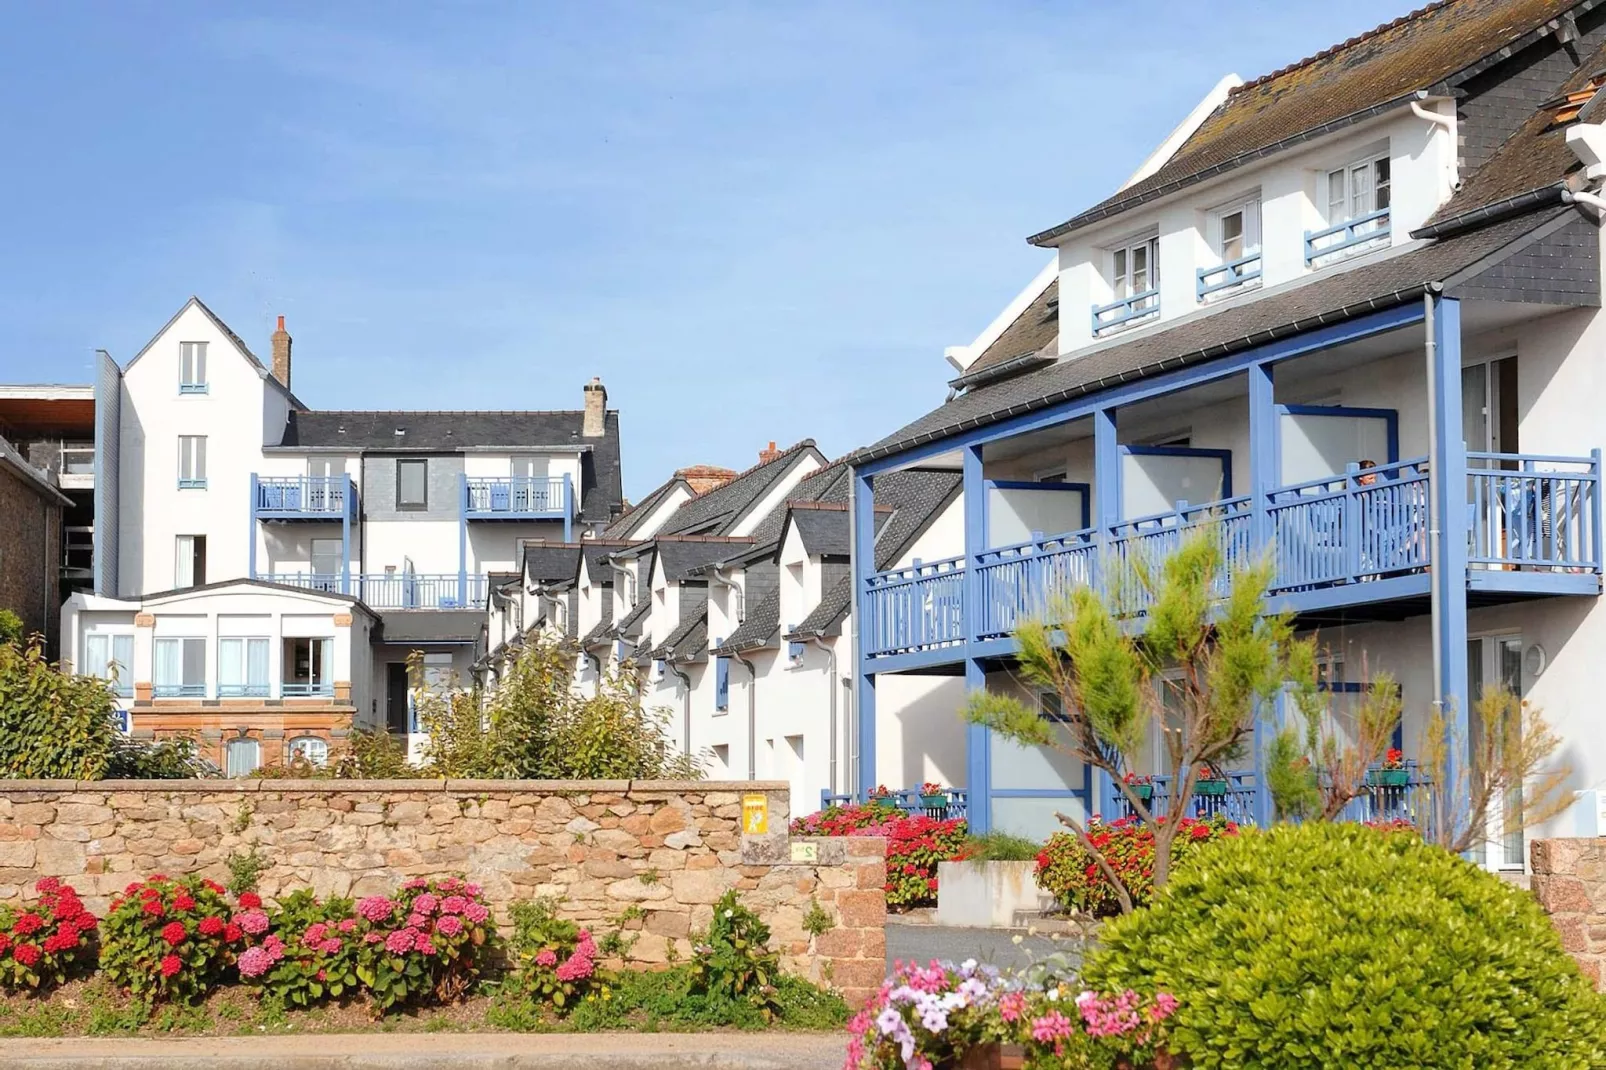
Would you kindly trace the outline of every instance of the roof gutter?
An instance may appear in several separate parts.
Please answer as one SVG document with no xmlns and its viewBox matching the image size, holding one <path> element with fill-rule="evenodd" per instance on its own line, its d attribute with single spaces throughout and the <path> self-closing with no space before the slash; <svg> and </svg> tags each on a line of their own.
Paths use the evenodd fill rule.
<svg viewBox="0 0 1606 1070">
<path fill-rule="evenodd" d="M 1569 191 L 1563 181 L 1527 191 L 1460 214 L 1433 224 L 1423 226 L 1411 232 L 1410 237 L 1418 239 L 1443 239 L 1524 213 L 1537 207 L 1558 203 L 1567 203 Z"/>
</svg>

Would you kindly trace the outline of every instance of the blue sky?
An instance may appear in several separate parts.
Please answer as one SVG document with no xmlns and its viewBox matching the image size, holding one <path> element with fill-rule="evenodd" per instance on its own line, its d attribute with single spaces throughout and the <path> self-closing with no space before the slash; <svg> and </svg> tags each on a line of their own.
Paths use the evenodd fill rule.
<svg viewBox="0 0 1606 1070">
<path fill-rule="evenodd" d="M 0 89 L 8 103 L 0 194 L 8 208 L 0 268 L 0 381 L 85 381 L 97 346 L 124 362 L 195 292 L 263 355 L 274 314 L 283 313 L 296 340 L 295 390 L 309 406 L 331 408 L 574 408 L 588 377 L 601 374 L 623 419 L 627 495 L 638 496 L 687 463 L 749 466 L 764 443 L 814 437 L 832 456 L 879 437 L 943 400 L 943 346 L 969 342 L 1048 259 L 1022 240 L 1110 193 L 1223 73 L 1255 77 L 1404 13 L 1404 3 L 941 3 L 274 3 L 105 3 L 0 7 Z"/>
</svg>

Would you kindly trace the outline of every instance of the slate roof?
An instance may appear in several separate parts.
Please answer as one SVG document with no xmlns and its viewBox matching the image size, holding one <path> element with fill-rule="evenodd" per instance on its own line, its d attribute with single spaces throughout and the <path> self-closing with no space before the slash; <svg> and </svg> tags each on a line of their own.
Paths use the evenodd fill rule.
<svg viewBox="0 0 1606 1070">
<path fill-rule="evenodd" d="M 1568 210 L 1551 208 L 1523 214 L 1477 230 L 1399 251 L 1393 250 L 1316 274 L 1307 281 L 1271 288 L 1182 317 L 1167 326 L 1144 331 L 1125 341 L 1118 337 L 1039 370 L 968 391 L 853 456 L 855 463 L 886 456 L 972 428 L 1146 377 L 1209 361 L 1271 340 L 1415 300 L 1432 286 L 1517 248 L 1536 230 Z"/>
<path fill-rule="evenodd" d="M 673 660 L 680 661 L 693 660 L 707 649 L 707 612 L 705 603 L 700 612 L 687 615 L 667 637 L 646 655 L 655 660 Z"/>
<path fill-rule="evenodd" d="M 534 543 L 525 545 L 524 564 L 525 574 L 534 582 L 545 584 L 571 583 L 576 580 L 582 548 L 576 544 L 545 544 Z"/>
<path fill-rule="evenodd" d="M 604 645 L 610 641 L 614 635 L 611 619 L 611 608 L 604 610 L 603 619 L 591 629 L 581 641 L 581 647 L 588 648 Z"/>
<path fill-rule="evenodd" d="M 841 622 L 848 612 L 851 602 L 852 576 L 845 576 L 822 593 L 822 598 L 816 606 L 797 626 L 792 634 L 800 636 L 837 634 Z"/>
<path fill-rule="evenodd" d="M 345 450 L 355 453 L 454 453 L 472 450 L 539 449 L 581 450 L 581 522 L 605 525 L 615 519 L 623 502 L 618 411 L 607 411 L 602 436 L 587 438 L 581 434 L 584 411 L 364 411 L 322 410 L 291 412 L 281 441 L 271 450 Z M 405 430 L 405 436 L 395 436 L 397 429 Z"/>
<path fill-rule="evenodd" d="M 652 601 L 650 597 L 644 597 L 619 623 L 613 630 L 615 634 L 626 638 L 631 637 L 645 619 L 652 607 Z"/>
<path fill-rule="evenodd" d="M 666 579 L 671 583 L 679 583 L 695 570 L 703 566 L 719 562 L 750 551 L 753 547 L 754 540 L 750 538 L 736 539 L 660 539 L 653 544 L 663 565 Z"/>
<path fill-rule="evenodd" d="M 1233 90 L 1226 99 L 1152 176 L 1135 183 L 1069 220 L 1027 239 L 1036 245 L 1053 245 L 1067 234 L 1299 142 L 1320 136 L 1404 103 L 1420 89 L 1444 96 L 1460 82 L 1504 57 L 1523 38 L 1549 31 L 1545 23 L 1579 4 L 1579 0 L 1442 0 Z"/>
<path fill-rule="evenodd" d="M 1034 358 L 1047 348 L 1052 356 L 1057 352 L 1058 324 L 1058 281 L 1057 277 L 1016 318 L 985 351 L 971 363 L 952 385 L 966 385 L 980 373 L 1008 362 Z"/>
<path fill-rule="evenodd" d="M 616 541 L 585 540 L 581 545 L 582 558 L 591 582 L 595 585 L 612 588 L 614 581 L 614 572 L 606 559 L 612 554 L 626 548 L 628 544 Z"/>
<path fill-rule="evenodd" d="M 660 535 L 691 533 L 718 535 L 725 534 L 782 478 L 789 472 L 802 455 L 812 453 L 823 461 L 813 439 L 804 439 L 785 450 L 771 461 L 756 465 L 726 483 L 682 504 L 669 519 L 660 531 Z"/>
<path fill-rule="evenodd" d="M 630 537 L 641 523 L 650 517 L 659 504 L 671 494 L 678 485 L 689 486 L 686 480 L 677 473 L 647 495 L 639 502 L 632 505 L 602 532 L 602 537 L 612 539 L 624 539 Z"/>
<path fill-rule="evenodd" d="M 1455 230 L 1461 225 L 1479 222 L 1494 212 L 1560 200 L 1560 192 L 1568 186 L 1567 177 L 1581 170 L 1581 165 L 1565 142 L 1566 128 L 1554 122 L 1555 109 L 1541 105 L 1497 151 L 1495 155 L 1464 180 L 1459 190 L 1413 235 L 1434 236 Z M 1606 45 L 1585 59 L 1556 92 L 1559 96 L 1588 87 L 1606 66 Z M 1590 120 L 1598 122 L 1601 116 L 1593 115 Z"/>
<path fill-rule="evenodd" d="M 757 604 L 749 609 L 743 621 L 725 642 L 718 648 L 721 652 L 730 651 L 739 651 L 767 646 L 773 641 L 779 629 L 779 590 L 771 590 Z"/>
<path fill-rule="evenodd" d="M 851 531 L 850 514 L 846 508 L 805 508 L 801 504 L 791 509 L 791 525 L 798 533 L 806 553 L 812 556 L 838 557 L 845 558 L 851 553 Z"/>
</svg>

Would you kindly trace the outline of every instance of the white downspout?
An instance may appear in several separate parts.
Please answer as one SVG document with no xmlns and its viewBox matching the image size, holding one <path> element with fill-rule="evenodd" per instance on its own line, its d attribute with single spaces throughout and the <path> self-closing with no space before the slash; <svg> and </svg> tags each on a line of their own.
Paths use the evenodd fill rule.
<svg viewBox="0 0 1606 1070">
<path fill-rule="evenodd" d="M 1419 100 L 1412 100 L 1409 105 L 1413 114 L 1448 131 L 1453 129 L 1455 122 L 1454 117 L 1424 108 Z"/>
<path fill-rule="evenodd" d="M 816 634 L 808 639 L 809 643 L 823 651 L 827 657 L 827 671 L 828 675 L 830 740 L 829 747 L 828 780 L 830 791 L 833 795 L 838 794 L 839 766 L 838 754 L 839 746 L 839 723 L 837 693 L 837 660 L 834 647 L 826 642 Z"/>
</svg>

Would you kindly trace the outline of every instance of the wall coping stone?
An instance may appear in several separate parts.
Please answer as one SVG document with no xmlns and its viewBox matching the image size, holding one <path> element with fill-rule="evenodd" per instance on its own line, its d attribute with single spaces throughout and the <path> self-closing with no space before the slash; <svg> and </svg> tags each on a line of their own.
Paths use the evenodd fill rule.
<svg viewBox="0 0 1606 1070">
<path fill-rule="evenodd" d="M 321 779 L 216 778 L 210 779 L 138 780 L 95 780 L 89 781 L 0 779 L 0 795 L 56 791 L 83 792 L 103 791 L 204 792 L 210 793 L 280 791 L 341 793 L 364 792 L 463 791 L 505 794 L 534 793 L 588 794 L 593 793 L 660 792 L 701 794 L 713 792 L 763 793 L 789 791 L 788 781 L 563 780 L 399 779 L 395 780 Z"/>
</svg>

